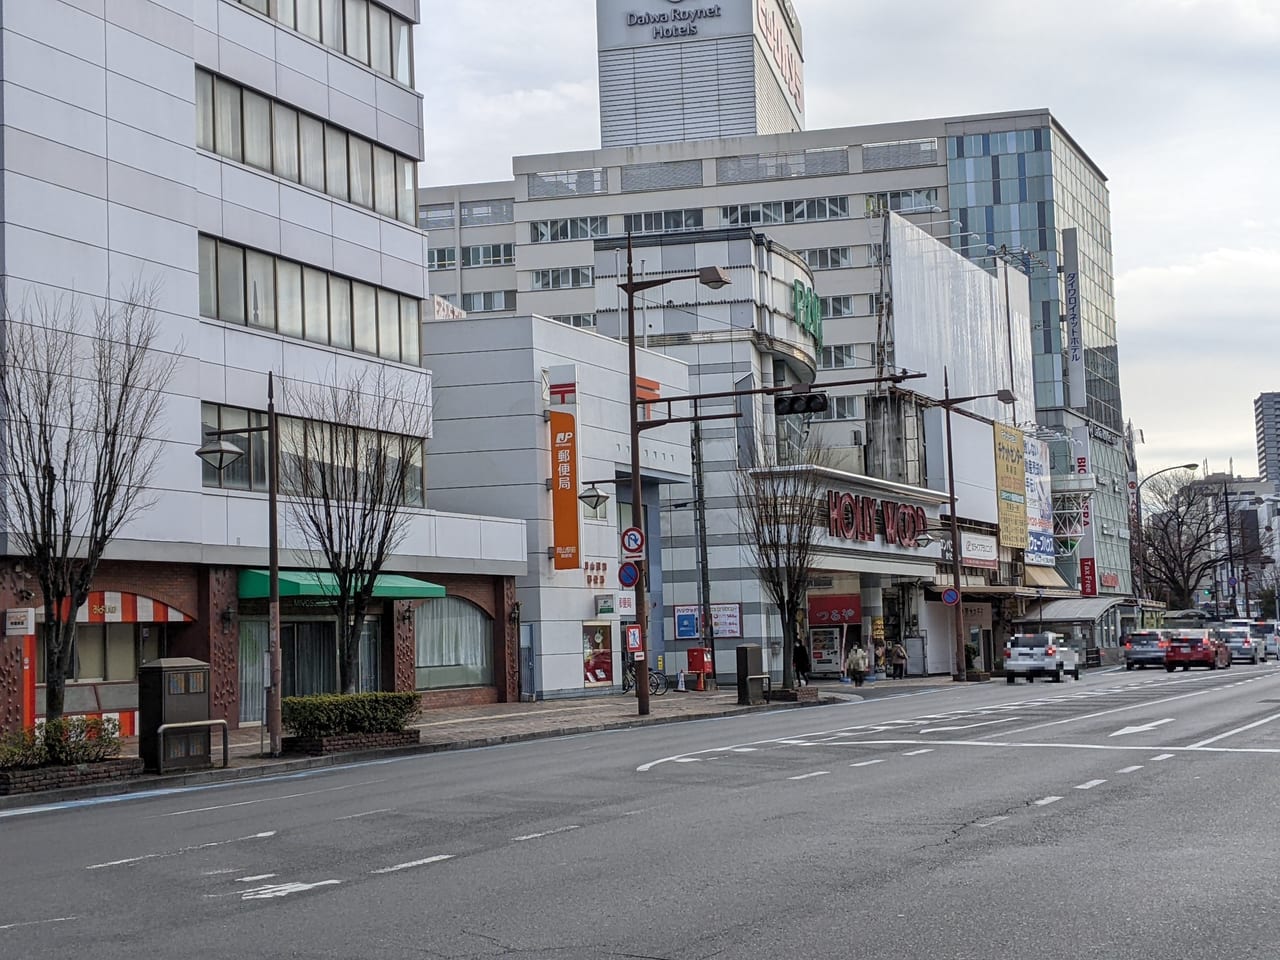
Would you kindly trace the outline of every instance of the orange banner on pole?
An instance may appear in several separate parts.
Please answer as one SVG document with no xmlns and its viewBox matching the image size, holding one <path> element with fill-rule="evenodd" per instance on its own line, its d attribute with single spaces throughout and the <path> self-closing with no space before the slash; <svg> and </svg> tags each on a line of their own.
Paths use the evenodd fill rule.
<svg viewBox="0 0 1280 960">
<path fill-rule="evenodd" d="M 580 514 L 578 498 L 576 418 L 573 414 L 552 410 L 550 414 L 554 569 L 559 570 L 579 569 L 580 565 Z"/>
</svg>

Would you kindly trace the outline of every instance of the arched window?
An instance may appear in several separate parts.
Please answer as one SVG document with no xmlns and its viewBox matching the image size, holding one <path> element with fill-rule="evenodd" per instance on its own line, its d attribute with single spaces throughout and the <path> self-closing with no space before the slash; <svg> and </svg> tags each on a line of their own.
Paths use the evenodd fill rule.
<svg viewBox="0 0 1280 960">
<path fill-rule="evenodd" d="M 426 600 L 417 607 L 414 618 L 416 657 L 416 689 L 421 690 L 492 685 L 494 681 L 493 660 L 493 620 L 481 609 L 468 601 L 454 597 Z"/>
</svg>

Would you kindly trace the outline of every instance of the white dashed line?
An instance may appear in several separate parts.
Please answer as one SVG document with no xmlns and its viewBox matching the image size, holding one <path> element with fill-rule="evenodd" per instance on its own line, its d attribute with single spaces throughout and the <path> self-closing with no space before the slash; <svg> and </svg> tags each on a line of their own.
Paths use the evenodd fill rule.
<svg viewBox="0 0 1280 960">
<path fill-rule="evenodd" d="M 382 808 L 371 810 L 335 818 L 335 822 L 357 819 L 382 813 L 394 812 L 392 808 Z"/>
<path fill-rule="evenodd" d="M 273 873 L 237 878 L 235 882 L 243 883 L 250 882 L 255 882 L 275 878 L 277 875 Z"/>
<path fill-rule="evenodd" d="M 431 857 L 399 864 L 370 871 L 374 875 L 388 874 L 453 859 L 453 855 L 437 855 Z"/>
<path fill-rule="evenodd" d="M 0 925 L 0 931 L 23 927 L 74 921 L 80 918 L 72 916 L 47 919 L 43 920 L 23 921 Z"/>
<path fill-rule="evenodd" d="M 1192 749 L 1203 747 L 1235 735 L 1258 727 L 1276 720 L 1280 718 L 1280 714 L 1274 714 L 1262 719 L 1226 732 L 1216 736 L 1200 741 L 1191 745 Z"/>
<path fill-rule="evenodd" d="M 1143 765 L 1132 765 L 1125 768 L 1123 768 L 1117 771 L 1118 774 L 1130 774 L 1143 769 Z"/>
<path fill-rule="evenodd" d="M 1089 790 L 1108 782 L 1104 779 L 1095 779 L 1076 786 L 1075 789 L 1082 790 Z"/>
<path fill-rule="evenodd" d="M 874 759 L 850 764 L 850 767 L 864 767 L 887 762 L 883 759 Z"/>
<path fill-rule="evenodd" d="M 255 840 L 268 839 L 276 835 L 276 831 L 267 831 L 243 837 L 222 841 L 213 841 L 186 847 L 170 852 L 149 854 L 86 866 L 86 870 L 95 870 L 110 867 L 129 865 L 147 860 L 171 858 L 195 851 L 199 851 L 229 844 Z"/>
<path fill-rule="evenodd" d="M 757 752 L 757 748 L 753 747 L 734 747 L 731 752 L 738 753 L 742 753 Z"/>
<path fill-rule="evenodd" d="M 812 773 L 786 778 L 791 781 L 798 781 L 821 776 L 828 775 L 831 771 L 817 771 Z"/>
<path fill-rule="evenodd" d="M 984 828 L 991 827 L 998 823 L 1009 819 L 1008 815 L 997 815 L 974 823 L 974 827 Z"/>
<path fill-rule="evenodd" d="M 932 748 L 927 748 L 907 752 L 902 755 L 908 757 L 919 756 L 933 752 Z"/>
<path fill-rule="evenodd" d="M 1174 755 L 1172 754 L 1165 753 L 1152 758 L 1152 762 L 1156 762 L 1163 761 L 1174 758 Z"/>
<path fill-rule="evenodd" d="M 1059 801 L 1064 798 L 1060 796 L 1049 796 L 1044 798 L 1034 801 L 1033 805 L 1042 807 Z"/>
<path fill-rule="evenodd" d="M 569 825 L 562 827 L 550 830 L 517 837 L 512 838 L 512 842 L 524 842 L 573 831 L 580 829 L 580 825 Z"/>
<path fill-rule="evenodd" d="M 248 890 L 241 895 L 241 900 L 255 900 L 279 898 L 325 886 L 338 885 L 342 882 L 336 879 L 331 879 L 312 883 L 302 883 L 298 882 L 274 885 Z"/>
</svg>

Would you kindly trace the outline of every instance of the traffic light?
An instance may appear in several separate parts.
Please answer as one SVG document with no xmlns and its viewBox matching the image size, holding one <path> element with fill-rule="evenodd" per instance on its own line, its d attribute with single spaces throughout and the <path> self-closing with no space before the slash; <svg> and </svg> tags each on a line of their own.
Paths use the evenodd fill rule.
<svg viewBox="0 0 1280 960">
<path fill-rule="evenodd" d="M 829 399 L 827 394 L 819 392 L 806 392 L 775 395 L 775 411 L 777 415 L 782 416 L 794 414 L 815 413 L 826 412 L 829 408 Z"/>
</svg>

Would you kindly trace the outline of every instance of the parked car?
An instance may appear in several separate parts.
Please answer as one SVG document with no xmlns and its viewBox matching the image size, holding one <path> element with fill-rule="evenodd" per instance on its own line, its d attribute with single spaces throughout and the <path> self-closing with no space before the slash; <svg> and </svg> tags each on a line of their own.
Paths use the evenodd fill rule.
<svg viewBox="0 0 1280 960">
<path fill-rule="evenodd" d="M 1004 669 L 1007 684 L 1013 684 L 1018 676 L 1022 676 L 1032 683 L 1037 675 L 1050 677 L 1056 682 L 1061 682 L 1064 675 L 1069 674 L 1076 680 L 1080 680 L 1080 666 L 1077 652 L 1070 646 L 1064 636 L 1051 632 L 1032 634 L 1014 634 L 1007 643 L 1004 652 Z"/>
<path fill-rule="evenodd" d="M 1264 645 L 1262 641 L 1253 637 L 1248 626 L 1229 626 L 1216 630 L 1217 635 L 1228 647 L 1233 661 L 1239 660 L 1246 661 L 1256 665 L 1261 660 L 1265 662 L 1266 656 Z"/>
<path fill-rule="evenodd" d="M 1250 632 L 1255 642 L 1261 642 L 1264 660 L 1273 657 L 1280 659 L 1280 625 L 1274 620 L 1256 620 L 1250 624 Z"/>
<path fill-rule="evenodd" d="M 1133 632 L 1125 638 L 1123 646 L 1126 671 L 1135 667 L 1160 666 L 1165 665 L 1165 655 L 1168 645 L 1168 632 L 1163 630 L 1146 630 Z"/>
<path fill-rule="evenodd" d="M 1184 671 L 1193 666 L 1204 666 L 1211 670 L 1228 668 L 1231 663 L 1231 653 L 1226 644 L 1211 631 L 1206 629 L 1183 629 L 1172 632 L 1168 639 L 1165 661 L 1166 670 L 1172 672 L 1180 666 Z"/>
</svg>

